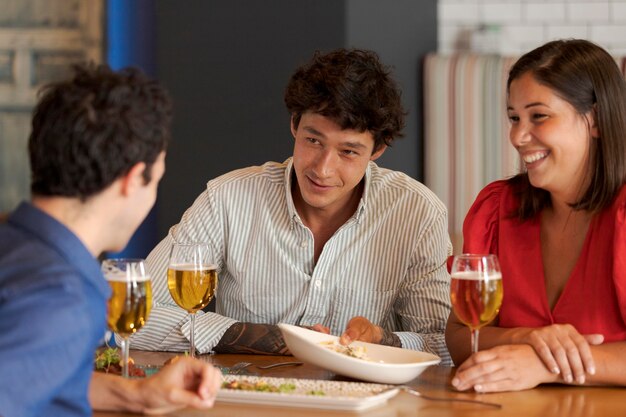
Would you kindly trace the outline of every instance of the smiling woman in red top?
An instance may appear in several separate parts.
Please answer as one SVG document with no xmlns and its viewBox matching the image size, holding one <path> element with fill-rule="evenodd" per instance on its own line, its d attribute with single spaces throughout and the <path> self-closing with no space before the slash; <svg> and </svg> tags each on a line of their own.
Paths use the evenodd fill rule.
<svg viewBox="0 0 626 417">
<path fill-rule="evenodd" d="M 459 390 L 473 389 L 484 392 L 527 389 L 542 383 L 553 382 L 580 384 L 626 384 L 626 185 L 626 84 L 614 60 L 600 47 L 584 40 L 552 41 L 522 56 L 511 69 L 507 84 L 507 112 L 511 124 L 510 141 L 518 151 L 526 171 L 512 179 L 494 182 L 481 191 L 465 219 L 463 251 L 467 253 L 493 253 L 499 255 L 504 281 L 504 299 L 498 320 L 481 331 L 480 352 L 470 357 L 467 328 L 451 313 L 446 332 L 446 340 L 453 359 L 459 367 L 452 383 Z"/>
</svg>

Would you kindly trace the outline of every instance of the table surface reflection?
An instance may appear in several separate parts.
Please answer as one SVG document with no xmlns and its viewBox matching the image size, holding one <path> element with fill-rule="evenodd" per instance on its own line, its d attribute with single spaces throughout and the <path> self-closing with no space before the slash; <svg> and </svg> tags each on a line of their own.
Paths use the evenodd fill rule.
<svg viewBox="0 0 626 417">
<path fill-rule="evenodd" d="M 626 390 L 618 387 L 573 387 L 558 385 L 546 385 L 528 391 L 489 394 L 459 393 L 451 389 L 450 381 L 454 372 L 453 368 L 432 366 L 408 384 L 423 393 L 438 397 L 452 397 L 482 400 L 502 404 L 501 410 L 473 404 L 434 401 L 418 398 L 405 393 L 400 393 L 385 404 L 362 412 L 325 410 L 285 407 L 222 403 L 218 402 L 211 410 L 183 410 L 170 414 L 181 417 L 194 416 L 254 416 L 258 417 L 315 416 L 323 415 L 327 417 L 344 416 L 383 417 L 475 416 L 479 417 L 504 416 L 601 417 L 626 416 Z M 261 370 L 254 367 L 249 368 L 250 375 L 293 378 L 349 381 L 349 379 L 312 365 L 307 364 L 297 367 L 289 367 Z M 200 358 L 216 365 L 228 367 L 242 361 L 251 362 L 256 365 L 265 365 L 294 359 L 294 357 L 250 355 L 219 355 L 204 355 Z M 175 354 L 164 352 L 131 351 L 131 356 L 137 364 L 148 365 L 159 365 Z M 132 414 L 101 412 L 94 412 L 95 417 L 131 416 Z"/>
</svg>

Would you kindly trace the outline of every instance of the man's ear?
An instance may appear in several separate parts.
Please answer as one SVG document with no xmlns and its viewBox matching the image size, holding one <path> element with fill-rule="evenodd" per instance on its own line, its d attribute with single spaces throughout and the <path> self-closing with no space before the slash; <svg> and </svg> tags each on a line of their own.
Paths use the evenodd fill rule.
<svg viewBox="0 0 626 417">
<path fill-rule="evenodd" d="M 370 160 L 373 161 L 374 161 L 379 158 L 383 154 L 387 147 L 388 146 L 383 144 L 371 155 Z"/>
<path fill-rule="evenodd" d="M 143 174 L 146 168 L 146 164 L 143 162 L 139 162 L 132 166 L 130 170 L 123 176 L 121 178 L 121 191 L 124 196 L 128 196 L 135 192 L 139 188 L 145 185 L 145 180 Z"/>
<path fill-rule="evenodd" d="M 296 132 L 297 130 L 294 123 L 294 116 L 292 115 L 290 119 L 290 127 L 292 135 L 295 140 L 296 137 Z"/>
</svg>

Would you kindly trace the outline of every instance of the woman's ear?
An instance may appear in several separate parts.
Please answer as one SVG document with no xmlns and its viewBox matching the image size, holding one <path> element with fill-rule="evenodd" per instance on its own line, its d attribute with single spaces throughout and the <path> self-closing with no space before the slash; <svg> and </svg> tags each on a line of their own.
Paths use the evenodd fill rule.
<svg viewBox="0 0 626 417">
<path fill-rule="evenodd" d="M 597 104 L 594 104 L 591 110 L 588 112 L 586 116 L 588 124 L 590 128 L 590 134 L 592 138 L 598 138 L 600 137 L 599 130 L 597 122 L 598 118 L 597 117 Z"/>
</svg>

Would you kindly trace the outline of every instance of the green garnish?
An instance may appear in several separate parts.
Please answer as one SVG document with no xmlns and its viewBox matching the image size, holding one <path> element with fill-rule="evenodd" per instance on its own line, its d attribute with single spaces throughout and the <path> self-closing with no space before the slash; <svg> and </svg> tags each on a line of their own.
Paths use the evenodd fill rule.
<svg viewBox="0 0 626 417">
<path fill-rule="evenodd" d="M 264 381 L 250 382 L 245 380 L 241 381 L 222 382 L 222 388 L 237 390 L 250 391 L 263 392 L 286 393 L 290 393 L 296 391 L 296 385 L 292 383 L 284 383 L 277 386 L 268 383 Z"/>
<path fill-rule="evenodd" d="M 99 353 L 95 359 L 95 363 L 96 369 L 108 369 L 110 365 L 119 364 L 120 362 L 120 358 L 119 351 L 115 348 L 108 347 Z"/>
<path fill-rule="evenodd" d="M 308 395 L 323 396 L 325 395 L 325 392 L 321 390 L 312 390 L 307 392 Z"/>
<path fill-rule="evenodd" d="M 289 393 L 295 391 L 296 387 L 296 385 L 291 383 L 287 383 L 283 384 L 280 384 L 278 387 L 279 392 L 285 393 Z"/>
</svg>

